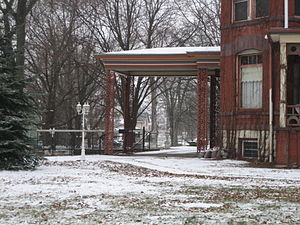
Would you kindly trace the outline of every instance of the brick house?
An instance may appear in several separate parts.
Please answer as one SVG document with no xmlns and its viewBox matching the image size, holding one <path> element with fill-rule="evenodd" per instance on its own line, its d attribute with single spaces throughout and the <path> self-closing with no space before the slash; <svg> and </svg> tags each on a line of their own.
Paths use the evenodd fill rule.
<svg viewBox="0 0 300 225">
<path fill-rule="evenodd" d="M 218 146 L 228 152 L 231 157 L 256 159 L 267 162 L 274 162 L 278 165 L 291 166 L 300 166 L 300 0 L 221 0 L 221 47 L 171 48 L 152 49 L 107 53 L 97 56 L 103 63 L 107 71 L 106 128 L 106 154 L 112 154 L 114 91 L 114 81 L 115 73 L 120 73 L 126 87 L 124 95 L 125 111 L 130 113 L 130 85 L 133 76 L 195 76 L 198 81 L 198 146 L 196 150 L 200 151 L 213 146 Z M 129 147 L 133 144 L 129 135 L 124 137 L 125 148 Z M 124 118 L 125 129 L 132 130 L 130 120 Z M 216 97 L 217 83 L 220 79 L 220 93 Z M 217 109 L 220 104 L 219 115 Z"/>
<path fill-rule="evenodd" d="M 245 158 L 258 158 L 264 161 L 274 161 L 279 165 L 300 166 L 300 160 L 300 0 L 222 0 L 221 32 L 221 115 L 223 140 L 222 146 L 230 152 L 234 157 Z"/>
</svg>

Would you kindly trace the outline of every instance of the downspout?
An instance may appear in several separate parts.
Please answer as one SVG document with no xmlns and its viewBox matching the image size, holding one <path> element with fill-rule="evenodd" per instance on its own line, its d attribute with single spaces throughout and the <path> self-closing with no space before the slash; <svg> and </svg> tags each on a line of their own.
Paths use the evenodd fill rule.
<svg viewBox="0 0 300 225">
<path fill-rule="evenodd" d="M 287 14 L 289 14 L 288 1 L 289 0 L 284 0 L 284 27 L 285 29 L 289 28 L 289 23 L 288 19 L 289 15 Z"/>
<path fill-rule="evenodd" d="M 272 84 L 273 86 L 272 77 L 272 43 L 269 37 L 269 162 L 272 163 L 273 161 L 273 108 L 272 89 Z"/>
</svg>

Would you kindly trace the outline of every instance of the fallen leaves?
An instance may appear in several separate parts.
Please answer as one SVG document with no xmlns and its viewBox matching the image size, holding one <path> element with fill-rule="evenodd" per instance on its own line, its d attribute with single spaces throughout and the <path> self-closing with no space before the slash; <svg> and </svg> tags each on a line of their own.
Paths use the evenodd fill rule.
<svg viewBox="0 0 300 225">
<path fill-rule="evenodd" d="M 80 161 L 42 161 L 43 167 L 39 175 L 36 171 L 28 174 L 20 180 L 14 180 L 4 176 L 0 178 L 1 195 L 6 197 L 0 199 L 0 224 L 94 224 L 106 224 L 110 225 L 121 224 L 170 224 L 174 225 L 183 224 L 224 224 L 228 223 L 247 224 L 273 224 L 278 221 L 284 223 L 295 223 L 300 220 L 299 208 L 300 196 L 299 188 L 290 186 L 280 187 L 275 185 L 271 186 L 272 180 L 268 178 L 242 177 L 237 177 L 189 174 L 179 174 L 155 170 L 118 162 L 106 161 L 87 161 L 83 169 Z M 17 196 L 7 194 L 11 188 L 20 191 L 20 187 L 26 187 L 34 191 L 29 194 L 20 192 Z M 299 181 L 287 180 L 285 184 Z M 251 181 L 256 182 L 256 185 L 251 186 Z M 264 185 L 263 181 L 268 181 L 268 185 Z M 96 191 L 103 186 L 102 191 Z M 112 187 L 115 191 L 109 191 Z M 90 187 L 95 188 L 90 191 Z M 117 182 L 118 186 L 114 186 Z"/>
</svg>

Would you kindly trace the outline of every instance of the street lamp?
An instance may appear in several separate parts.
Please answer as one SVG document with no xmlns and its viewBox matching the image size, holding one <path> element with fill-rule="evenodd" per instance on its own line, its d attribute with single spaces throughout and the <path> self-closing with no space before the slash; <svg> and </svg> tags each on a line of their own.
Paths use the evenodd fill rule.
<svg viewBox="0 0 300 225">
<path fill-rule="evenodd" d="M 82 105 L 79 102 L 76 107 L 78 115 L 82 115 L 82 139 L 81 154 L 81 158 L 82 166 L 85 160 L 85 141 L 84 143 L 85 134 L 84 130 L 85 124 L 85 114 L 86 116 L 89 112 L 90 106 L 88 103 L 86 103 Z"/>
</svg>

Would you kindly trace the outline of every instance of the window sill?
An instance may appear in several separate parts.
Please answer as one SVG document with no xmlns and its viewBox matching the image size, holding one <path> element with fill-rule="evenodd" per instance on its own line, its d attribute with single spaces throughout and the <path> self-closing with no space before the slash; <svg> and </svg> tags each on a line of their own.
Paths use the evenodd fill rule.
<svg viewBox="0 0 300 225">
<path fill-rule="evenodd" d="M 221 30 L 231 29 L 232 28 L 237 28 L 252 25 L 262 25 L 269 22 L 272 19 L 269 17 L 264 17 L 262 18 L 255 18 L 250 20 L 234 21 L 233 21 L 229 24 L 228 24 L 221 26 Z"/>
<path fill-rule="evenodd" d="M 268 113 L 264 111 L 263 110 L 262 108 L 256 109 L 243 109 L 239 108 L 237 112 L 237 115 L 255 115 L 255 116 L 259 115 L 263 116 L 268 115 Z"/>
<path fill-rule="evenodd" d="M 257 21 L 266 20 L 264 19 L 269 19 L 269 16 L 263 16 L 261 17 L 255 17 L 250 19 L 242 20 L 237 21 L 235 20 L 232 21 L 233 24 L 238 23 L 236 24 L 241 23 L 247 23 Z M 300 16 L 299 17 L 300 19 Z"/>
<path fill-rule="evenodd" d="M 246 111 L 251 110 L 249 111 L 257 110 L 255 111 L 259 110 L 262 110 L 263 108 L 262 107 L 258 108 L 247 108 L 239 107 L 239 110 L 244 111 Z"/>
</svg>

